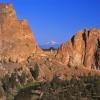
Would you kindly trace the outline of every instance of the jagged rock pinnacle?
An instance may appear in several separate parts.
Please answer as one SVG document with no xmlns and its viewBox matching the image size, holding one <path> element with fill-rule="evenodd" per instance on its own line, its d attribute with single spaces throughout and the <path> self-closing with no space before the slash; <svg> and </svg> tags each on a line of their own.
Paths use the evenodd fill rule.
<svg viewBox="0 0 100 100">
<path fill-rule="evenodd" d="M 32 52 L 34 52 L 38 51 L 38 47 L 32 32 L 26 20 L 19 20 L 16 15 L 16 13 L 12 5 L 13 4 L 0 4 L 0 59 L 5 59 L 9 60 L 7 59 L 19 60 L 23 60 L 27 58 Z"/>
<path fill-rule="evenodd" d="M 89 69 L 93 68 L 94 69 L 100 69 L 100 30 L 95 28 L 93 28 L 90 30 L 88 30 L 87 28 L 83 31 L 85 32 L 79 32 L 74 36 L 72 38 L 69 42 L 69 43 L 67 42 L 60 47 L 56 56 L 58 58 L 64 60 L 62 61 L 69 65 L 72 66 L 84 66 Z"/>
</svg>

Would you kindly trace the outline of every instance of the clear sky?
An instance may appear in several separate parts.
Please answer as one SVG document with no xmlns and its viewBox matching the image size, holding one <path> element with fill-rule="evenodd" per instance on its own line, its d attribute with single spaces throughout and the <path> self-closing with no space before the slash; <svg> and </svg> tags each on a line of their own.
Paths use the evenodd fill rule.
<svg viewBox="0 0 100 100">
<path fill-rule="evenodd" d="M 9 2 L 13 4 L 15 9 L 16 9 L 17 14 L 18 18 L 23 19 L 23 18 L 27 19 L 31 28 L 35 35 L 36 39 L 37 40 L 39 44 L 43 44 L 49 41 L 53 40 L 59 43 L 65 42 L 66 41 L 71 38 L 72 35 L 76 32 L 80 30 L 82 30 L 86 27 L 91 28 L 93 27 L 100 28 L 100 0 L 0 0 L 0 2 Z"/>
</svg>

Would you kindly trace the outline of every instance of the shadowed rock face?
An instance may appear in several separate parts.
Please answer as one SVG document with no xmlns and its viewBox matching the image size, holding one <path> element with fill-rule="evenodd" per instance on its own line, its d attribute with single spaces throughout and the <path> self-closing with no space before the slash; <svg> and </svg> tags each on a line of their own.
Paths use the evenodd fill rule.
<svg viewBox="0 0 100 100">
<path fill-rule="evenodd" d="M 71 66 L 84 66 L 90 69 L 92 68 L 97 69 L 97 68 L 100 69 L 100 30 L 98 29 L 93 28 L 93 29 L 90 30 L 90 31 L 87 29 L 84 30 L 84 32 L 80 32 L 76 33 L 76 35 L 72 37 L 72 39 L 65 43 L 60 47 L 56 56 L 58 59 L 62 59 L 64 63 L 65 63 Z"/>
<path fill-rule="evenodd" d="M 97 42 L 99 42 L 97 48 L 97 52 L 95 54 L 95 64 L 97 69 L 100 69 L 100 41 Z"/>
<path fill-rule="evenodd" d="M 20 85 L 22 86 L 31 82 L 38 81 L 50 81 L 56 76 L 61 79 L 71 79 L 71 77 L 75 76 L 80 77 L 78 76 L 88 75 L 91 71 L 92 75 L 98 74 L 96 75 L 100 75 L 100 71 L 94 70 L 89 70 L 85 68 L 81 67 L 78 68 L 77 66 L 86 66 L 86 67 L 91 69 L 91 67 L 94 68 L 100 69 L 100 30 L 94 29 L 93 29 L 89 31 L 86 28 L 84 32 L 78 32 L 74 37 L 73 35 L 72 39 L 65 43 L 61 45 L 61 46 L 56 54 L 56 51 L 52 52 L 49 51 L 45 52 L 39 52 L 41 51 L 37 45 L 31 30 L 26 20 L 18 20 L 18 19 L 14 10 L 11 4 L 0 4 L 0 84 L 1 88 L 4 88 L 3 86 L 5 86 L 4 93 L 3 92 L 2 98 L 4 97 L 7 92 L 10 94 L 16 90 L 17 86 Z M 31 97 L 26 98 L 26 94 L 24 98 L 23 95 L 21 97 L 29 100 Z M 1 99 L 1 97 L 0 96 L 0 100 L 6 100 L 6 99 Z M 36 77 L 33 73 L 37 73 Z M 33 56 L 32 52 L 33 53 L 35 54 Z M 69 66 L 73 66 L 74 67 L 69 67 Z M 10 90 L 12 92 L 10 93 L 9 92 Z M 36 67 L 38 68 L 36 71 Z M 55 56 L 55 54 L 56 55 L 56 59 Z"/>
<path fill-rule="evenodd" d="M 10 4 L 0 4 L 0 59 L 2 58 L 3 60 L 3 58 L 7 60 L 9 59 L 16 60 L 17 60 L 17 59 L 21 61 L 25 59 L 30 55 L 35 52 L 39 50 L 39 49 L 35 40 L 32 32 L 26 20 L 19 20 L 16 16 L 16 14 L 14 10 L 12 5 Z"/>
<path fill-rule="evenodd" d="M 80 31 L 81 32 L 76 33 L 76 35 L 72 37 L 72 39 L 67 42 L 63 44 L 62 44 L 57 53 L 57 55 L 55 51 L 54 53 L 49 52 L 45 52 L 45 51 L 40 53 L 41 49 L 40 51 L 39 47 L 38 47 L 31 30 L 26 20 L 18 20 L 18 17 L 17 19 L 16 14 L 11 4 L 0 4 L 0 64 L 1 72 L 5 71 L 10 73 L 14 72 L 12 71 L 20 66 L 18 65 L 17 67 L 17 61 L 21 63 L 21 66 L 29 70 L 30 70 L 31 66 L 33 69 L 35 65 L 32 63 L 37 63 L 39 66 L 39 80 L 51 80 L 54 75 L 58 76 L 62 78 L 69 76 L 71 76 L 74 72 L 74 68 L 80 67 L 79 72 L 75 73 L 76 74 L 80 74 L 81 67 L 79 66 L 84 66 L 90 69 L 92 68 L 99 69 L 100 69 L 100 30 L 96 29 L 93 29 L 89 31 L 88 29 L 85 29 L 84 32 Z M 67 66 L 72 66 L 72 69 L 71 69 Z M 31 62 L 29 61 L 31 58 Z M 34 55 L 32 54 L 33 52 L 34 54 Z M 60 61 L 58 60 L 59 58 L 60 60 Z M 56 59 L 55 57 L 56 54 Z M 25 60 L 22 62 L 21 61 Z M 30 71 L 29 72 L 31 75 Z"/>
</svg>

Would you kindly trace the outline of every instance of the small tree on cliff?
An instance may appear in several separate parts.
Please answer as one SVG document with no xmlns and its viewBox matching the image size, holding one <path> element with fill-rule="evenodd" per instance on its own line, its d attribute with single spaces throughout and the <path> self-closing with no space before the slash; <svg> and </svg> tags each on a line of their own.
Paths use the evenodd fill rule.
<svg viewBox="0 0 100 100">
<path fill-rule="evenodd" d="M 37 63 L 34 67 L 34 69 L 32 68 L 31 67 L 30 71 L 35 80 L 37 80 L 37 79 L 39 75 L 39 67 Z"/>
</svg>

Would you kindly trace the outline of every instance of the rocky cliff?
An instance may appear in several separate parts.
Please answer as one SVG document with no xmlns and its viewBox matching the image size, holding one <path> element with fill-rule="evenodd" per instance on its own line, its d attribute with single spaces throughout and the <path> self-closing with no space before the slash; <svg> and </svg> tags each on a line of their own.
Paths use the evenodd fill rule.
<svg viewBox="0 0 100 100">
<path fill-rule="evenodd" d="M 86 29 L 85 29 L 83 33 L 82 31 L 75 33 L 77 34 L 73 36 L 72 39 L 65 43 L 61 45 L 61 46 L 57 51 L 51 52 L 50 51 L 46 52 L 47 51 L 39 52 L 41 51 L 38 46 L 36 42 L 33 34 L 26 20 L 18 20 L 14 9 L 12 5 L 10 4 L 0 4 L 0 66 L 1 76 L 7 74 L 11 73 L 15 70 L 20 68 L 23 73 L 24 70 L 26 74 L 28 72 L 30 77 L 33 78 L 31 74 L 31 69 L 34 70 L 35 63 L 36 64 L 37 64 L 39 68 L 39 80 L 43 80 L 52 79 L 53 76 L 58 76 L 62 78 L 66 78 L 67 76 L 71 76 L 75 74 L 79 76 L 81 74 L 80 72 L 84 71 L 83 67 L 89 69 L 93 68 L 94 69 L 100 69 L 100 30 L 94 28 L 90 30 Z M 77 69 L 79 70 L 75 71 L 75 68 Z M 90 72 L 86 70 L 85 72 L 89 73 L 87 72 Z"/>
<path fill-rule="evenodd" d="M 63 44 L 62 44 L 57 53 L 56 57 L 63 62 L 69 66 L 83 66 L 89 69 L 100 69 L 100 30 L 98 29 L 92 28 L 94 29 L 89 30 L 86 28 L 83 33 L 82 31 L 76 33 L 69 41 Z"/>
<path fill-rule="evenodd" d="M 96 70 L 91 70 L 91 68 L 96 69 L 100 69 L 100 30 L 98 29 L 94 29 L 94 28 L 91 30 L 85 29 L 84 32 L 81 31 L 77 33 L 72 38 L 72 39 L 65 43 L 61 45 L 61 46 L 58 50 L 50 51 L 41 51 L 36 42 L 33 34 L 26 20 L 18 20 L 18 19 L 12 5 L 10 4 L 0 4 L 0 100 L 8 100 L 9 95 L 12 96 L 10 95 L 14 96 L 18 91 L 16 90 L 26 85 L 28 85 L 37 81 L 49 81 L 53 79 L 53 77 L 57 77 L 61 79 L 71 79 L 73 76 L 78 78 L 81 76 L 90 74 L 93 75 L 100 75 L 100 71 Z M 12 100 L 11 97 L 9 100 Z"/>
<path fill-rule="evenodd" d="M 25 20 L 19 20 L 16 15 L 14 8 L 13 8 L 12 4 L 0 4 L 0 59 L 11 60 L 13 60 L 15 63 L 18 59 L 18 61 L 22 61 L 28 57 L 30 55 L 35 52 L 39 50 L 39 49 L 36 42 L 32 32 L 29 26 L 27 21 Z"/>
</svg>

